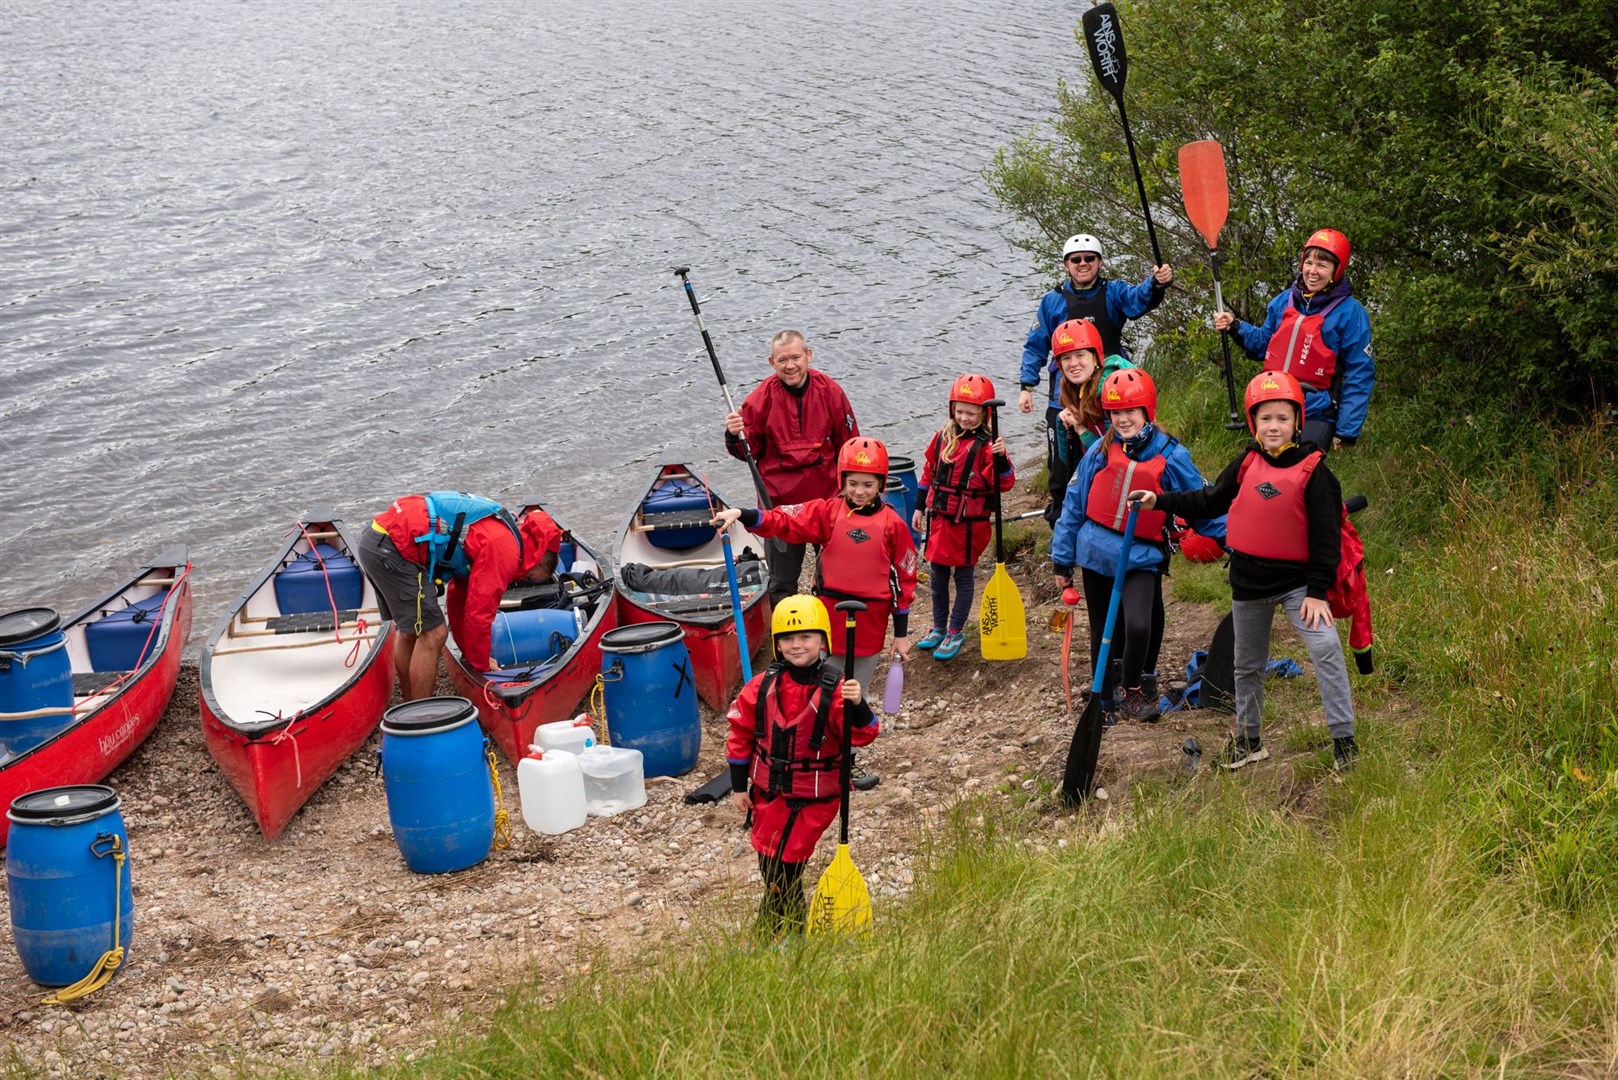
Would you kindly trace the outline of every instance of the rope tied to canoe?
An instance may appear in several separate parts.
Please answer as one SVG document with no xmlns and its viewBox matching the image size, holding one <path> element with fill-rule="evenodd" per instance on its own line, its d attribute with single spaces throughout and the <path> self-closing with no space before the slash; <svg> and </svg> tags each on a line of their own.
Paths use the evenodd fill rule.
<svg viewBox="0 0 1618 1080">
<path fill-rule="evenodd" d="M 288 720 L 268 741 L 268 745 L 275 746 L 284 741 L 291 743 L 294 758 L 296 787 L 301 790 L 302 786 L 301 761 L 300 752 L 296 734 L 292 730 L 292 724 L 299 718 L 296 714 L 292 719 Z M 274 716 L 275 722 L 281 722 L 282 718 L 279 709 Z M 269 715 L 266 709 L 257 711 Z"/>
<path fill-rule="evenodd" d="M 104 986 L 124 963 L 125 951 L 121 944 L 121 907 L 122 877 L 127 856 L 120 835 L 102 833 L 90 845 L 91 852 L 98 857 L 112 856 L 115 864 L 114 883 L 114 912 L 112 945 L 83 978 L 42 999 L 42 1005 L 63 1005 L 88 995 Z M 106 851 L 98 848 L 103 842 L 107 843 Z"/>
<path fill-rule="evenodd" d="M 493 789 L 495 807 L 493 849 L 504 849 L 510 846 L 509 813 L 504 806 L 502 787 L 499 776 L 496 753 L 491 743 L 485 742 L 485 754 Z"/>
<path fill-rule="evenodd" d="M 310 536 L 305 523 L 299 520 L 297 527 L 307 546 L 308 552 L 314 559 L 320 570 L 332 615 L 334 639 L 339 644 L 345 643 L 341 635 L 342 622 L 340 609 L 336 603 L 330 577 L 330 572 L 315 540 Z M 345 658 L 345 668 L 353 668 L 360 660 L 360 649 L 366 627 L 366 620 L 362 617 L 357 619 L 355 635 L 352 648 Z"/>
</svg>

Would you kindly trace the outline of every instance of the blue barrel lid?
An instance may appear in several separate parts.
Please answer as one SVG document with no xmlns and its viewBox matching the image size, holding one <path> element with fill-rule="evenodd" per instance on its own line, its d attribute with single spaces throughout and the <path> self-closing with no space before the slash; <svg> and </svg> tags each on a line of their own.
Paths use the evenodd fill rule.
<svg viewBox="0 0 1618 1080">
<path fill-rule="evenodd" d="M 34 607 L 17 610 L 0 616 L 0 645 L 14 644 L 27 641 L 59 629 L 61 620 L 59 614 L 50 607 Z"/>
<path fill-rule="evenodd" d="M 386 728 L 400 734 L 415 734 L 460 725 L 475 715 L 475 709 L 470 700 L 456 695 L 418 699 L 394 705 L 385 711 L 382 722 Z"/>
<path fill-rule="evenodd" d="M 889 475 L 913 471 L 915 467 L 915 461 L 911 456 L 889 454 Z"/>
<path fill-rule="evenodd" d="M 903 491 L 906 486 L 903 480 L 900 476 L 889 474 L 886 479 L 884 490 L 889 492 L 894 491 Z"/>
<path fill-rule="evenodd" d="M 618 627 L 605 633 L 601 640 L 600 647 L 603 652 L 622 654 L 645 652 L 682 640 L 684 636 L 684 630 L 678 623 L 670 621 L 656 621 Z"/>
<path fill-rule="evenodd" d="M 114 789 L 104 785 L 70 785 L 42 789 L 19 796 L 12 801 L 8 817 L 12 822 L 63 822 L 69 819 L 81 820 L 102 815 L 118 808 L 120 801 Z"/>
</svg>

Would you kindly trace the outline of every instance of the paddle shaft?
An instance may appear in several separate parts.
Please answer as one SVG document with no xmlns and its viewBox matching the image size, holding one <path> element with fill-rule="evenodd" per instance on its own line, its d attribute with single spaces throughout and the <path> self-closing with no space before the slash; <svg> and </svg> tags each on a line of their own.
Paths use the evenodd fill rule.
<svg viewBox="0 0 1618 1080">
<path fill-rule="evenodd" d="M 1088 797 L 1092 789 L 1103 727 L 1102 719 L 1101 694 L 1110 657 L 1110 648 L 1121 603 L 1123 581 L 1128 568 L 1128 556 L 1133 542 L 1139 510 L 1137 505 L 1132 506 L 1128 517 L 1103 631 L 1103 636 L 1093 675 L 1091 696 L 1074 731 L 1065 768 L 1061 790 L 1068 800 L 1075 802 Z"/>
<path fill-rule="evenodd" d="M 752 679 L 750 652 L 731 541 L 728 530 L 721 531 L 721 540 L 734 622 L 737 638 L 744 685 Z"/>
<path fill-rule="evenodd" d="M 1124 580 L 1128 567 L 1128 560 L 1134 539 L 1139 512 L 1139 504 L 1132 504 L 1127 518 L 1109 602 L 1098 659 L 1092 681 L 1092 697 L 1101 695 L 1122 597 Z"/>
<path fill-rule="evenodd" d="M 709 358 L 727 404 L 727 416 L 737 411 L 709 332 L 706 327 L 694 289 L 688 277 L 691 267 L 681 266 L 674 269 L 675 275 L 679 277 L 694 315 Z M 744 433 L 738 437 L 759 498 L 759 506 L 764 509 L 773 509 L 773 504 L 768 495 L 754 454 Z"/>
<path fill-rule="evenodd" d="M 852 781 L 852 728 L 845 705 L 843 716 L 841 739 L 840 845 L 847 845 L 849 841 L 848 827 Z M 866 610 L 865 603 L 850 600 L 839 602 L 835 609 L 845 612 L 845 645 L 843 671 L 845 679 L 853 677 L 857 629 L 856 612 Z"/>
<path fill-rule="evenodd" d="M 991 486 L 994 510 L 996 557 L 997 564 L 1004 564 L 1004 560 L 1002 529 L 1003 525 L 1002 502 L 998 480 L 998 468 L 994 462 L 991 450 Z M 998 438 L 998 409 L 1005 404 L 1002 399 L 994 399 L 984 403 L 984 409 L 989 410 L 990 444 Z"/>
<path fill-rule="evenodd" d="M 1229 416 L 1225 426 L 1227 430 L 1240 430 L 1246 426 L 1239 417 L 1234 386 L 1229 331 L 1220 331 L 1220 338 L 1222 350 L 1224 378 L 1226 382 Z M 1220 273 L 1220 261 L 1217 246 L 1209 246 L 1209 253 L 1213 282 L 1216 313 L 1224 309 Z"/>
</svg>

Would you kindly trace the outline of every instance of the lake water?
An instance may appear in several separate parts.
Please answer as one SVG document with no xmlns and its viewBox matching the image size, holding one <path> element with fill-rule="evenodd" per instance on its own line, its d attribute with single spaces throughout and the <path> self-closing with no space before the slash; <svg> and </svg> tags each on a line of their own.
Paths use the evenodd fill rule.
<svg viewBox="0 0 1618 1080">
<path fill-rule="evenodd" d="M 997 149 L 1050 113 L 1058 76 L 1081 77 L 1087 63 L 1058 11 L 1005 2 L 560 4 L 540 3 L 97 3 L 10 4 L 0 34 L 0 387 L 2 610 L 45 602 L 68 613 L 175 540 L 190 546 L 198 598 L 195 638 L 203 636 L 302 510 L 325 505 L 360 523 L 398 494 L 453 486 L 511 500 L 535 490 L 576 533 L 602 547 L 663 454 L 694 462 L 736 501 L 752 505 L 745 469 L 722 454 L 723 402 L 672 265 L 687 264 L 737 400 L 765 375 L 768 336 L 788 325 L 806 331 L 817 365 L 846 387 L 865 431 L 914 456 L 942 421 L 949 379 L 979 369 L 1009 398 L 1032 306 L 1057 271 L 1038 272 L 1008 239 L 1019 229 L 989 196 L 980 174 Z M 1007 420 L 1019 459 L 1038 452 L 1036 417 Z"/>
</svg>

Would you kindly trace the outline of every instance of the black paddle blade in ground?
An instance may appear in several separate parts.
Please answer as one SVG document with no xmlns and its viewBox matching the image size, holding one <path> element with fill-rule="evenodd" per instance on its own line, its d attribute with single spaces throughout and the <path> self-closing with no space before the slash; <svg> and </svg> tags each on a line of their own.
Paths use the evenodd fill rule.
<svg viewBox="0 0 1618 1080">
<path fill-rule="evenodd" d="M 1117 11 L 1111 2 L 1105 2 L 1089 9 L 1081 16 L 1086 44 L 1097 79 L 1112 96 L 1121 103 L 1127 74 L 1127 58 Z"/>
<path fill-rule="evenodd" d="M 1066 801 L 1075 804 L 1089 797 L 1093 787 L 1101 740 L 1103 715 L 1101 694 L 1092 694 L 1074 730 L 1065 767 L 1061 790 Z"/>
</svg>

